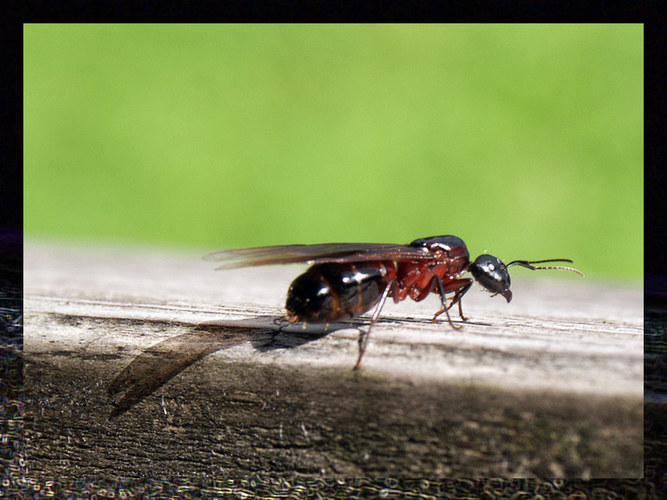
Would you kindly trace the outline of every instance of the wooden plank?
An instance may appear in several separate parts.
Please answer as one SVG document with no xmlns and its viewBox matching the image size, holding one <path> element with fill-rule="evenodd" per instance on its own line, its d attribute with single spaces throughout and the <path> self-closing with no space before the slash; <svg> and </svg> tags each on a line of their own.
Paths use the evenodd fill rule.
<svg viewBox="0 0 667 500">
<path fill-rule="evenodd" d="M 620 286 L 521 270 L 513 273 L 513 303 L 473 290 L 465 297 L 464 309 L 470 320 L 461 330 L 429 322 L 439 303 L 433 298 L 420 303 L 388 304 L 372 333 L 361 371 L 351 371 L 356 359 L 358 325 L 334 325 L 326 336 L 294 326 L 276 335 L 276 325 L 289 282 L 305 267 L 285 266 L 214 272 L 200 253 L 56 245 L 27 241 L 25 255 L 25 287 L 26 415 L 30 465 L 35 474 L 97 477 L 111 474 L 154 477 L 219 473 L 238 475 L 261 471 L 284 475 L 337 475 L 639 477 L 642 472 L 642 287 Z"/>
</svg>

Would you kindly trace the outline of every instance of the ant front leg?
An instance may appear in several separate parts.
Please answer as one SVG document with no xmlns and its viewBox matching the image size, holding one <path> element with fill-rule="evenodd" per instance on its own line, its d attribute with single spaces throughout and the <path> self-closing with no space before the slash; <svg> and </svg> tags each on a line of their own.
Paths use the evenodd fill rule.
<svg viewBox="0 0 667 500">
<path fill-rule="evenodd" d="M 461 298 L 469 290 L 472 285 L 473 280 L 468 278 L 453 280 L 444 285 L 439 277 L 435 275 L 434 280 L 441 298 L 441 302 L 444 307 L 434 315 L 433 320 L 435 322 L 438 316 L 444 312 L 447 316 L 449 322 L 452 327 L 459 330 L 461 326 L 458 327 L 454 325 L 448 312 L 454 304 L 458 303 L 460 316 L 463 321 L 467 321 L 467 318 L 463 315 Z M 446 297 L 446 293 L 450 293 L 454 292 L 451 302 L 447 305 Z"/>
</svg>

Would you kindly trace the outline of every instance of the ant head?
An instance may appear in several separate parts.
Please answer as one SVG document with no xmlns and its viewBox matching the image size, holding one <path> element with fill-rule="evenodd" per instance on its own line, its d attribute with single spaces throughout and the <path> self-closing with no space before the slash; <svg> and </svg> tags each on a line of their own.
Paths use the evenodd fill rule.
<svg viewBox="0 0 667 500">
<path fill-rule="evenodd" d="M 512 298 L 512 293 L 509 288 L 511 283 L 509 274 L 506 265 L 499 259 L 490 255 L 482 254 L 468 267 L 475 280 L 494 295 L 499 294 L 506 298 L 507 302 L 510 302 Z"/>
<path fill-rule="evenodd" d="M 475 280 L 494 295 L 501 294 L 509 303 L 512 298 L 512 293 L 510 290 L 510 277 L 507 268 L 513 265 L 518 265 L 532 270 L 557 269 L 574 272 L 584 277 L 582 272 L 570 267 L 558 266 L 535 266 L 532 264 L 555 262 L 573 262 L 569 259 L 552 259 L 536 261 L 513 261 L 506 265 L 496 257 L 490 255 L 482 254 L 468 267 Z"/>
</svg>

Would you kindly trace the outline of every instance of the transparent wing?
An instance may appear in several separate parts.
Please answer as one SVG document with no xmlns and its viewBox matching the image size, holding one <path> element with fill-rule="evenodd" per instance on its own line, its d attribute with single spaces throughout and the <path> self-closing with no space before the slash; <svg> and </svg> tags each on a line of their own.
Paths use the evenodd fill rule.
<svg viewBox="0 0 667 500">
<path fill-rule="evenodd" d="M 378 260 L 402 261 L 409 260 L 423 260 L 433 258 L 427 249 L 394 244 L 372 243 L 327 243 L 308 245 L 283 245 L 224 250 L 214 252 L 204 256 L 204 260 L 223 263 L 215 269 L 227 269 L 251 266 L 286 264 L 304 262 L 311 264 L 331 262 L 335 263 L 358 262 Z"/>
</svg>

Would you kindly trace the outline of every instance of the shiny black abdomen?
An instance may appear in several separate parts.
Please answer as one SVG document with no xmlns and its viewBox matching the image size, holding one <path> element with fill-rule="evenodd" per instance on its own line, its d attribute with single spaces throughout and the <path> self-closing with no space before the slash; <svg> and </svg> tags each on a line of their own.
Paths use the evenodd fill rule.
<svg viewBox="0 0 667 500">
<path fill-rule="evenodd" d="M 288 291 L 286 308 L 291 319 L 299 321 L 316 322 L 328 322 L 352 318 L 364 313 L 378 303 L 388 282 L 387 276 L 390 271 L 383 262 L 331 263 L 314 265 L 293 281 Z"/>
</svg>

